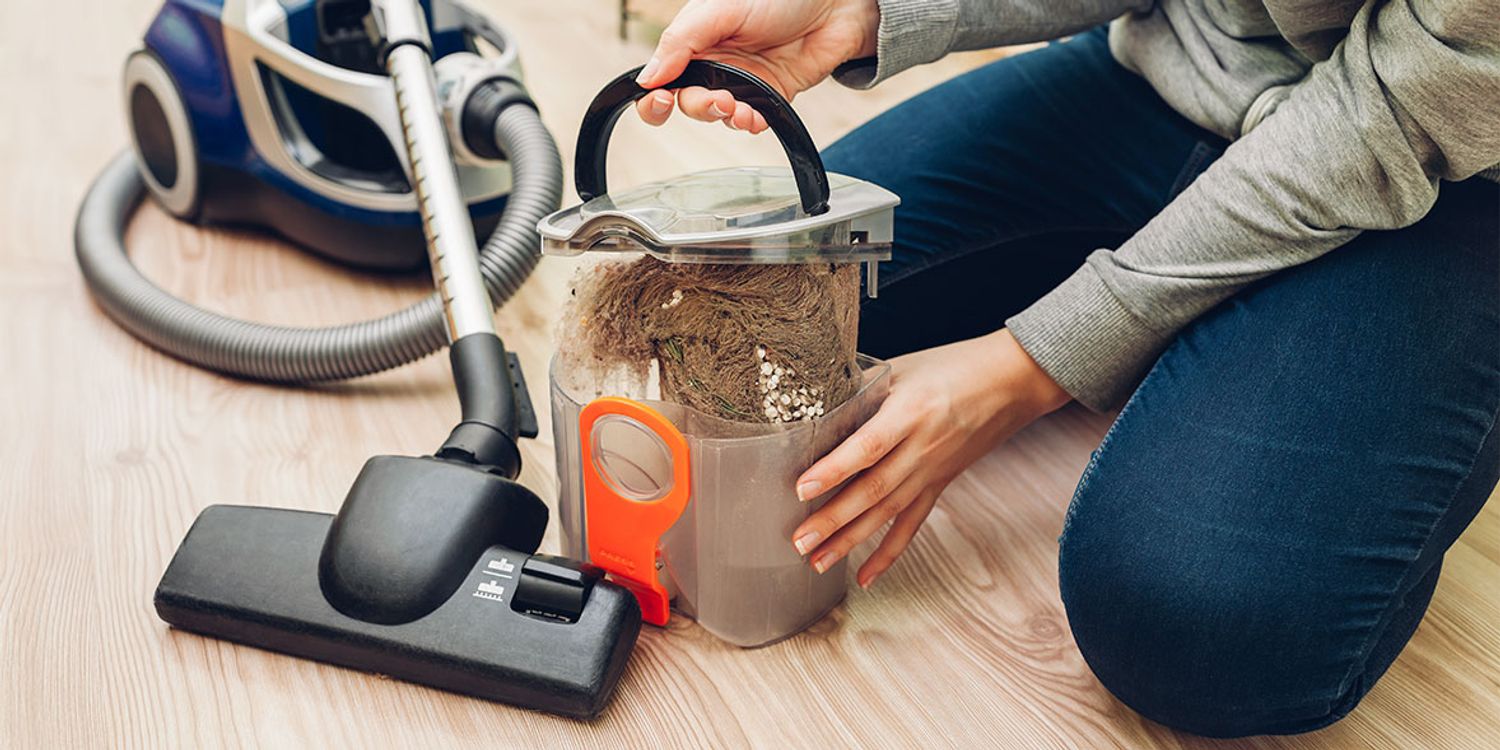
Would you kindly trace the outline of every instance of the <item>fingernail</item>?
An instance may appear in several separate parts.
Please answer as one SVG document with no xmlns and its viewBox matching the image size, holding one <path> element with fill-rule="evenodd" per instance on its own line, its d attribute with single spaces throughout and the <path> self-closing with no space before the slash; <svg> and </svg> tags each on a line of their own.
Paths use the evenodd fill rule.
<svg viewBox="0 0 1500 750">
<path fill-rule="evenodd" d="M 811 531 L 797 538 L 793 543 L 800 555 L 805 555 L 813 549 L 821 539 L 821 534 L 815 531 Z"/>
<path fill-rule="evenodd" d="M 644 85 L 653 78 L 660 66 L 659 60 L 655 57 L 652 57 L 637 76 L 636 81 L 638 85 Z"/>
<path fill-rule="evenodd" d="M 822 574 L 837 561 L 837 553 L 829 552 L 818 557 L 813 564 L 813 568 L 817 573 Z"/>
<path fill-rule="evenodd" d="M 650 106 L 652 112 L 657 115 L 661 115 L 667 113 L 670 108 L 673 100 L 669 94 L 658 94 L 653 96 Z"/>
<path fill-rule="evenodd" d="M 820 482 L 814 481 L 808 481 L 797 485 L 796 490 L 799 500 L 803 502 L 807 502 L 817 497 L 822 492 L 822 486 Z"/>
<path fill-rule="evenodd" d="M 871 576 L 867 579 L 859 582 L 860 589 L 869 589 L 879 578 L 881 574 L 878 573 Z"/>
<path fill-rule="evenodd" d="M 716 102 L 710 104 L 709 113 L 714 119 L 721 119 L 727 116 L 729 114 L 722 110 Z"/>
</svg>

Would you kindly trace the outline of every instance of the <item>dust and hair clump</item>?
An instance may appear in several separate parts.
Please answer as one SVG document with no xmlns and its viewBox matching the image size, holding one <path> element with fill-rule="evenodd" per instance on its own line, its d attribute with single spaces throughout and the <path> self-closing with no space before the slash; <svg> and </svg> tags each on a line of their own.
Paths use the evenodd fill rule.
<svg viewBox="0 0 1500 750">
<path fill-rule="evenodd" d="M 602 383 L 623 373 L 643 384 L 653 361 L 658 367 L 661 398 L 725 419 L 743 422 L 779 423 L 817 419 L 855 394 L 863 378 L 856 359 L 859 294 L 858 264 L 783 264 L 761 265 L 667 263 L 645 255 L 637 260 L 605 262 L 583 269 L 576 279 L 560 336 L 564 366 Z"/>
</svg>

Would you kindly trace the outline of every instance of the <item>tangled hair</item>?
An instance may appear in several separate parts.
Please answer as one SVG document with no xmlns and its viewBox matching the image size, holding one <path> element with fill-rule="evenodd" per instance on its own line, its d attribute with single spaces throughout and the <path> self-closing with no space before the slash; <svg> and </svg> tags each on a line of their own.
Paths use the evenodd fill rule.
<svg viewBox="0 0 1500 750">
<path fill-rule="evenodd" d="M 786 422 L 813 419 L 843 403 L 859 389 L 862 375 L 856 360 L 859 296 L 858 264 L 783 264 L 761 265 L 667 263 L 645 255 L 637 260 L 606 262 L 583 270 L 575 282 L 561 337 L 566 367 L 579 368 L 603 383 L 611 372 L 629 372 L 642 383 L 652 360 L 659 365 L 661 397 L 724 419 L 742 422 Z"/>
</svg>

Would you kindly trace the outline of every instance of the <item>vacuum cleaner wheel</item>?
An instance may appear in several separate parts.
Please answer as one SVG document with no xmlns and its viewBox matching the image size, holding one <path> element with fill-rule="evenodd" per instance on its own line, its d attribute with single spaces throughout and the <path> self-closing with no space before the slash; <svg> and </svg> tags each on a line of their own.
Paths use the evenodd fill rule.
<svg viewBox="0 0 1500 750">
<path fill-rule="evenodd" d="M 199 211 L 199 165 L 190 121 L 176 82 L 157 57 L 149 51 L 139 50 L 128 58 L 124 72 L 123 91 L 125 109 L 129 116 L 133 150 L 148 188 L 161 205 L 177 217 L 191 220 Z"/>
</svg>

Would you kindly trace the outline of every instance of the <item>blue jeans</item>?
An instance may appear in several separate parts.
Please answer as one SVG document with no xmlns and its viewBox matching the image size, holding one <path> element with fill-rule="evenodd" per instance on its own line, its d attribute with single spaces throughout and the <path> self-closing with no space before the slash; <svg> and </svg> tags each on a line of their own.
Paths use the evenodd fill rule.
<svg viewBox="0 0 1500 750">
<path fill-rule="evenodd" d="M 1077 487 L 1060 540 L 1060 590 L 1077 645 L 1099 680 L 1123 702 L 1158 723 L 1213 737 L 1302 732 L 1328 725 L 1349 712 L 1395 659 L 1426 612 L 1445 553 L 1483 505 L 1500 474 L 1500 185 L 1472 180 L 1443 186 L 1436 206 L 1423 221 L 1400 231 L 1369 232 L 1323 257 L 1253 285 L 1194 322 L 1160 357 L 1096 450 Z M 1175 114 L 1144 81 L 1117 65 L 1100 30 L 976 70 L 903 103 L 826 149 L 827 168 L 875 182 L 899 193 L 894 258 L 882 269 L 880 297 L 864 307 L 860 344 L 870 354 L 889 356 L 995 330 L 1080 265 L 1089 250 L 1119 243 L 1151 218 L 1224 150 L 1226 143 Z"/>
</svg>

